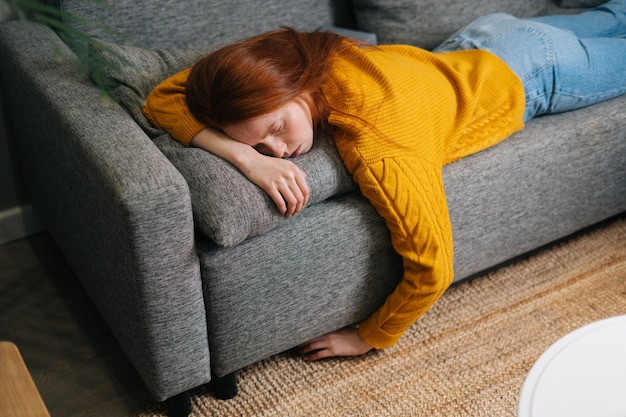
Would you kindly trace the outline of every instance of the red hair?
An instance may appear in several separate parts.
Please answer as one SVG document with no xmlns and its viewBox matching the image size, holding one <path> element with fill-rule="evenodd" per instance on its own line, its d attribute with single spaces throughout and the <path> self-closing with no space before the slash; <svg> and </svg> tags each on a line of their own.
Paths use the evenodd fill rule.
<svg viewBox="0 0 626 417">
<path fill-rule="evenodd" d="M 208 126 L 221 129 L 225 126 L 271 112 L 297 98 L 303 98 L 308 105 L 315 126 L 324 126 L 330 111 L 326 99 L 319 88 L 330 72 L 328 62 L 334 53 L 346 44 L 341 36 L 327 32 L 299 32 L 289 28 L 285 28 L 260 35 L 226 46 L 210 54 L 195 64 L 188 78 L 186 89 L 186 101 L 191 112 L 198 120 Z"/>
</svg>

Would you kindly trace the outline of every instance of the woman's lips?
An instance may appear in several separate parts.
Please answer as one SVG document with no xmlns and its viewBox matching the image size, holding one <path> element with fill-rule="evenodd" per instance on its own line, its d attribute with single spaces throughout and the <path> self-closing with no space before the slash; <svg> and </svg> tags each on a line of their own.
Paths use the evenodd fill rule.
<svg viewBox="0 0 626 417">
<path fill-rule="evenodd" d="M 301 150 L 302 146 L 301 144 L 289 157 L 290 158 L 294 158 L 300 155 L 301 154 Z"/>
</svg>

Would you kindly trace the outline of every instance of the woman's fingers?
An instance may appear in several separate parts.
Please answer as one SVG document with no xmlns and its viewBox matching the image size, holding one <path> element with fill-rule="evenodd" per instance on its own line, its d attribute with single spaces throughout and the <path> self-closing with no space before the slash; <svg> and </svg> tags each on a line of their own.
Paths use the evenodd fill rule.
<svg viewBox="0 0 626 417">
<path fill-rule="evenodd" d="M 283 172 L 283 176 L 276 182 L 278 190 L 285 205 L 278 204 L 279 210 L 283 207 L 282 213 L 289 217 L 299 213 L 306 205 L 310 196 L 310 190 L 306 178 L 306 174 L 296 166 L 290 162 L 284 161 L 291 165 Z"/>
<path fill-rule="evenodd" d="M 290 161 L 258 154 L 258 158 L 255 163 L 250 165 L 245 174 L 250 180 L 262 188 L 272 199 L 281 213 L 289 217 L 299 213 L 306 205 L 310 196 L 310 190 L 306 178 L 306 174 L 298 167 Z"/>
<path fill-rule="evenodd" d="M 372 350 L 372 346 L 366 343 L 360 336 L 356 328 L 345 328 L 310 340 L 299 347 L 300 353 L 304 355 L 306 360 L 313 361 L 325 358 L 339 356 L 358 356 Z"/>
<path fill-rule="evenodd" d="M 310 195 L 310 191 L 303 172 L 302 175 L 296 176 L 295 181 L 291 182 L 289 188 L 289 193 L 284 196 L 287 202 L 287 215 L 292 216 L 303 210 L 307 203 Z"/>
</svg>

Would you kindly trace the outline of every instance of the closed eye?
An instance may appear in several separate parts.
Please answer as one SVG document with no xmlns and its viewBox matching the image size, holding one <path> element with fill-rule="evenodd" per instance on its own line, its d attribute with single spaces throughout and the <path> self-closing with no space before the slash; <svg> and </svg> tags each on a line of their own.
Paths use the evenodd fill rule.
<svg viewBox="0 0 626 417">
<path fill-rule="evenodd" d="M 283 129 L 284 124 L 282 123 L 275 125 L 270 132 L 271 135 L 274 136 L 280 133 Z"/>
</svg>

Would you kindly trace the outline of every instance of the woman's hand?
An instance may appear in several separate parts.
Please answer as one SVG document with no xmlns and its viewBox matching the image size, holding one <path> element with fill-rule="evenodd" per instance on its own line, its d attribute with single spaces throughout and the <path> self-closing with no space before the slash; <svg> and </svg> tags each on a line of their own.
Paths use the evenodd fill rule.
<svg viewBox="0 0 626 417">
<path fill-rule="evenodd" d="M 272 199 L 281 213 L 289 217 L 299 213 L 307 204 L 310 194 L 310 190 L 306 180 L 306 174 L 293 163 L 287 160 L 264 155 L 257 153 L 252 160 L 247 163 L 245 167 L 241 167 L 240 169 L 248 179 L 257 185 L 267 193 Z"/>
<path fill-rule="evenodd" d="M 231 163 L 236 167 L 251 181 L 267 193 L 272 199 L 281 213 L 287 216 L 292 216 L 298 213 L 305 207 L 310 195 L 310 190 L 305 178 L 305 173 L 290 161 L 264 155 L 256 151 L 253 147 L 233 139 L 222 132 L 211 128 L 205 128 L 193 137 L 191 145 L 205 150 Z"/>
<path fill-rule="evenodd" d="M 299 346 L 300 353 L 304 355 L 307 361 L 313 361 L 329 357 L 344 356 L 358 356 L 364 354 L 373 349 L 370 345 L 361 338 L 356 328 L 345 328 L 313 339 Z"/>
</svg>

